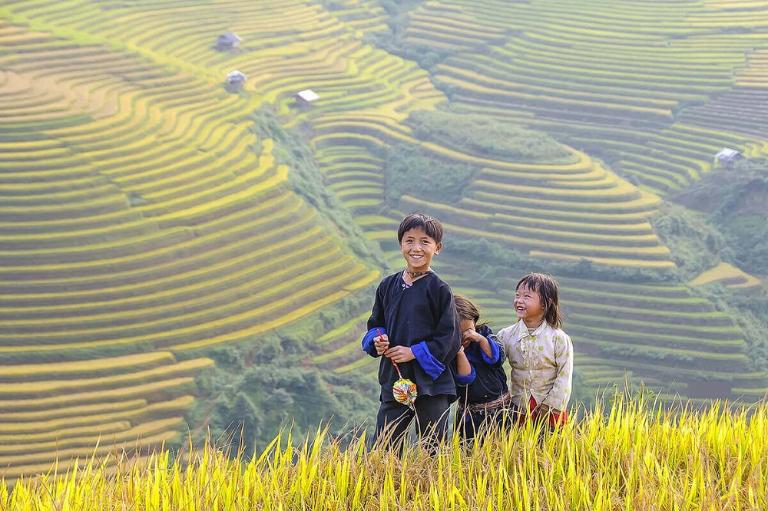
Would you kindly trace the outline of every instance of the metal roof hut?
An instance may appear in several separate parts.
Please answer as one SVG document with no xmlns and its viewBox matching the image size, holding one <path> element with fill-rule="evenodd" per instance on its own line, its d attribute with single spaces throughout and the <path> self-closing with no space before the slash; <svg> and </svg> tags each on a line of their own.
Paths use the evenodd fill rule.
<svg viewBox="0 0 768 511">
<path fill-rule="evenodd" d="M 238 70 L 234 70 L 227 74 L 225 82 L 226 88 L 231 92 L 236 92 L 242 90 L 244 86 L 247 79 L 245 74 Z"/>
<path fill-rule="evenodd" d="M 231 50 L 238 49 L 242 40 L 239 36 L 232 32 L 226 32 L 226 33 L 219 35 L 216 41 L 215 48 L 220 51 L 227 51 Z"/>
<path fill-rule="evenodd" d="M 321 97 L 311 89 L 307 89 L 299 92 L 295 95 L 296 102 L 299 106 L 306 107 L 310 106 L 314 102 L 316 101 Z"/>
<path fill-rule="evenodd" d="M 730 168 L 737 162 L 743 158 L 742 153 L 737 150 L 730 148 L 724 148 L 715 155 L 716 164 Z"/>
</svg>

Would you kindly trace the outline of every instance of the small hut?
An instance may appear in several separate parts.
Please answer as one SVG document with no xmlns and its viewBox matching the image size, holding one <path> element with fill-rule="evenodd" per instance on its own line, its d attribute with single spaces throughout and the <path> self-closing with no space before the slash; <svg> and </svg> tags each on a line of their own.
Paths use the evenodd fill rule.
<svg viewBox="0 0 768 511">
<path fill-rule="evenodd" d="M 238 70 L 234 70 L 227 74 L 225 81 L 225 85 L 227 89 L 231 92 L 236 92 L 242 90 L 246 82 L 247 78 L 245 74 Z"/>
<path fill-rule="evenodd" d="M 741 152 L 737 150 L 730 148 L 724 148 L 715 155 L 716 163 L 722 166 L 730 168 L 737 162 L 744 158 Z"/>
<path fill-rule="evenodd" d="M 230 51 L 238 49 L 242 40 L 239 36 L 232 32 L 228 32 L 218 36 L 215 44 L 215 48 L 219 51 Z"/>
<path fill-rule="evenodd" d="M 311 89 L 307 89 L 299 92 L 295 95 L 295 99 L 297 104 L 301 107 L 309 107 L 313 103 L 318 100 L 320 96 Z"/>
</svg>

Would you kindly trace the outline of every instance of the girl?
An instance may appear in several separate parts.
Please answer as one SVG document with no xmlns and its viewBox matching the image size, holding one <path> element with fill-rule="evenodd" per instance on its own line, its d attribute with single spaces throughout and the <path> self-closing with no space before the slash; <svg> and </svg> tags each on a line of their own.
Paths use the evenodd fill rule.
<svg viewBox="0 0 768 511">
<path fill-rule="evenodd" d="M 558 283 L 549 275 L 531 272 L 517 283 L 514 305 L 519 322 L 500 331 L 498 336 L 504 347 L 511 366 L 510 387 L 513 402 L 521 415 L 520 420 L 540 420 L 548 423 L 550 427 L 567 422 L 567 407 L 571 392 L 573 365 L 573 349 L 570 337 L 561 330 L 562 322 L 558 296 Z"/>
<path fill-rule="evenodd" d="M 456 417 L 456 426 L 461 437 L 471 441 L 483 430 L 493 426 L 503 424 L 507 407 L 512 403 L 506 382 L 506 376 L 502 367 L 504 356 L 503 348 L 490 328 L 486 325 L 477 325 L 480 315 L 475 305 L 463 296 L 455 295 L 456 310 L 460 321 L 460 329 L 462 337 L 462 345 L 456 357 L 456 375 L 457 393 L 459 397 L 458 411 Z"/>
</svg>

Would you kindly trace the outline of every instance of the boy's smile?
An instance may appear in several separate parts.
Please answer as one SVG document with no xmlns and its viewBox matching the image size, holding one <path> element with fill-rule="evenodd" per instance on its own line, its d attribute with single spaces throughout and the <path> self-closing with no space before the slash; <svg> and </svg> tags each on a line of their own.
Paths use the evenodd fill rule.
<svg viewBox="0 0 768 511">
<path fill-rule="evenodd" d="M 408 271 L 413 272 L 424 272 L 428 270 L 433 256 L 440 251 L 442 244 L 437 242 L 431 237 L 421 228 L 413 228 L 404 233 L 401 243 L 401 251 L 408 267 Z"/>
</svg>

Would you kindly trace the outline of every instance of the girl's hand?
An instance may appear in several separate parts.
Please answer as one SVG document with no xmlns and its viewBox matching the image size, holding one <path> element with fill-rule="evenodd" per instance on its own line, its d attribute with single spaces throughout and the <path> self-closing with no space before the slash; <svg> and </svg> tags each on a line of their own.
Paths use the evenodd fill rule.
<svg viewBox="0 0 768 511">
<path fill-rule="evenodd" d="M 462 332 L 462 345 L 466 346 L 473 342 L 480 342 L 483 337 L 473 328 L 468 328 Z"/>
<path fill-rule="evenodd" d="M 387 349 L 384 355 L 392 360 L 397 363 L 401 363 L 410 361 L 416 359 L 410 347 L 402 346 L 397 346 Z"/>
<path fill-rule="evenodd" d="M 384 355 L 389 348 L 389 342 L 388 337 L 385 333 L 380 336 L 377 336 L 373 338 L 375 348 L 378 355 Z"/>
</svg>

